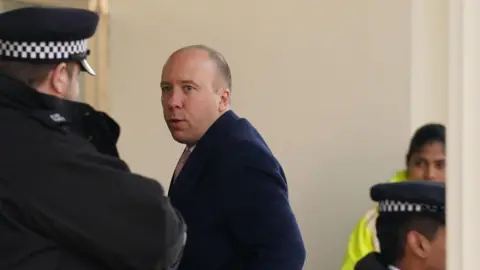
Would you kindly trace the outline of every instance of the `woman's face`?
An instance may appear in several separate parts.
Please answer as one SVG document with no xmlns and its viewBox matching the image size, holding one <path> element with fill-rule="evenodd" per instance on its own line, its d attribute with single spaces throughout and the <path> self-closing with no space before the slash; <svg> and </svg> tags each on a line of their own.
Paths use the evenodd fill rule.
<svg viewBox="0 0 480 270">
<path fill-rule="evenodd" d="M 408 178 L 412 180 L 428 180 L 432 181 L 445 182 L 445 169 L 446 163 L 445 148 L 443 144 L 439 142 L 434 142 L 425 145 L 417 152 L 412 154 L 407 164 L 407 170 Z"/>
</svg>

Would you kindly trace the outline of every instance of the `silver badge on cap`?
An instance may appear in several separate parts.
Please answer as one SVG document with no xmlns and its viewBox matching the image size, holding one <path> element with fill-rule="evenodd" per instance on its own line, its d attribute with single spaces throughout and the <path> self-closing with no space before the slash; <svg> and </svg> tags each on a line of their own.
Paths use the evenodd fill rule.
<svg viewBox="0 0 480 270">
<path fill-rule="evenodd" d="M 96 74 L 92 67 L 90 65 L 87 61 L 88 60 L 84 59 L 80 61 L 80 63 L 83 69 L 88 73 L 93 76 L 96 76 Z"/>
</svg>

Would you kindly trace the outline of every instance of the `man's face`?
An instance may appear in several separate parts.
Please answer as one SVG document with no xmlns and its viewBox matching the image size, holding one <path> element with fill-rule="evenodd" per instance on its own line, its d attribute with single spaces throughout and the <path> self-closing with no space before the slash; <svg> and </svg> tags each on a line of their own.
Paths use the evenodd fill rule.
<svg viewBox="0 0 480 270">
<path fill-rule="evenodd" d="M 189 49 L 174 53 L 166 63 L 163 69 L 161 86 L 162 94 L 162 102 L 164 118 L 173 137 L 177 142 L 189 145 L 194 145 L 204 134 L 208 129 L 228 107 L 229 90 L 221 87 L 218 83 L 218 70 L 215 62 L 210 59 L 208 53 L 204 51 L 196 49 Z"/>
<path fill-rule="evenodd" d="M 445 148 L 443 144 L 439 142 L 433 142 L 435 143 L 426 144 L 420 151 L 413 154 L 408 161 L 407 167 L 408 175 L 409 179 L 416 180 L 428 180 L 432 181 L 445 182 L 445 169 L 446 163 Z"/>
</svg>

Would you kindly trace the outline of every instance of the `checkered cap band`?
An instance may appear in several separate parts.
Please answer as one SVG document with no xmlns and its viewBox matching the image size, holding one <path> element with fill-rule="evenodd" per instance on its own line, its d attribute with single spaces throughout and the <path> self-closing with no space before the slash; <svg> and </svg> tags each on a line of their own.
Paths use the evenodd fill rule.
<svg viewBox="0 0 480 270">
<path fill-rule="evenodd" d="M 443 212 L 445 207 L 441 206 L 424 204 L 412 203 L 396 201 L 388 200 L 383 201 L 379 202 L 379 212 L 418 212 L 416 213 L 425 212 Z"/>
<path fill-rule="evenodd" d="M 87 40 L 67 41 L 25 42 L 2 40 L 0 38 L 0 56 L 3 57 L 12 59 L 33 60 L 69 60 L 72 55 L 77 54 L 83 54 L 87 53 Z"/>
</svg>

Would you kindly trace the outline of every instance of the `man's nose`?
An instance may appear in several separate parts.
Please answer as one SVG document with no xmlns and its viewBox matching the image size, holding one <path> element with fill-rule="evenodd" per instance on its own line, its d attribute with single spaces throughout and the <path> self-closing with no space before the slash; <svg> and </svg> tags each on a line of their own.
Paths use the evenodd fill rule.
<svg viewBox="0 0 480 270">
<path fill-rule="evenodd" d="M 166 98 L 167 98 L 167 105 L 171 108 L 178 108 L 182 107 L 183 101 L 183 93 L 180 91 L 173 89 Z"/>
</svg>

